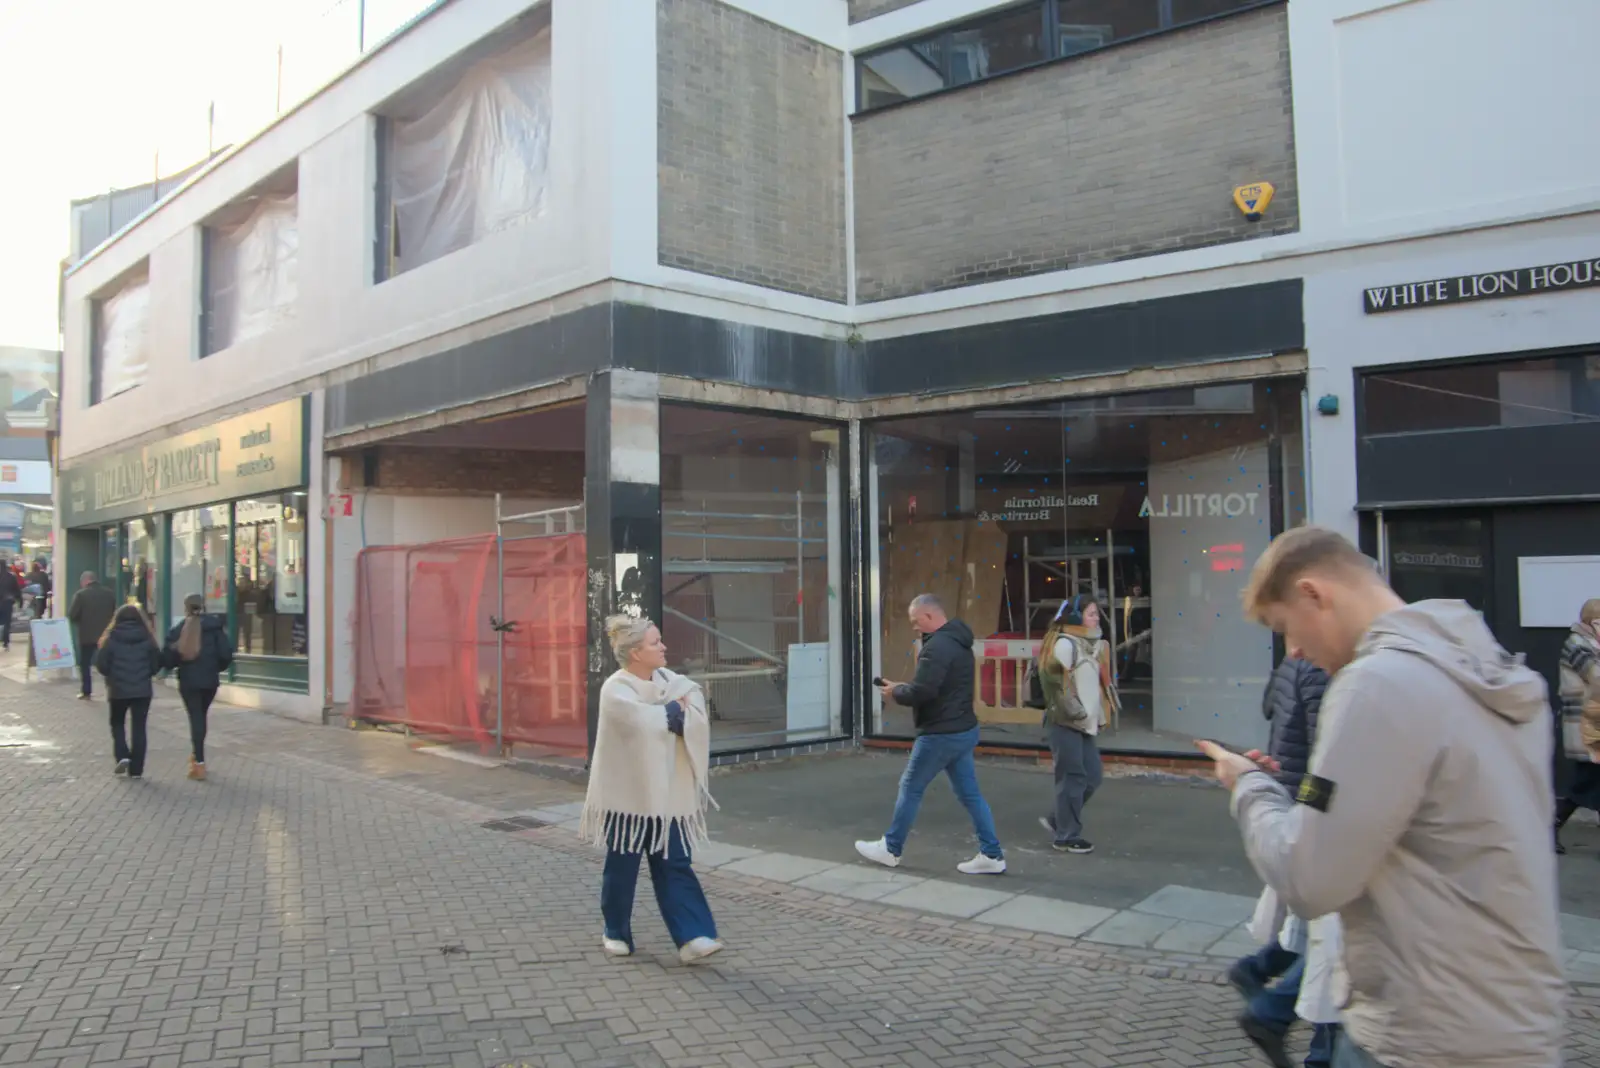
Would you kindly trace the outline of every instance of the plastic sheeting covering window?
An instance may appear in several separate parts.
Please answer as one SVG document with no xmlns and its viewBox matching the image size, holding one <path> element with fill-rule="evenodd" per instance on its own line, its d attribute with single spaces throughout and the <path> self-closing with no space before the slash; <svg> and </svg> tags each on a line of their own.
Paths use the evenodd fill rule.
<svg viewBox="0 0 1600 1068">
<path fill-rule="evenodd" d="M 211 229 L 208 269 L 208 355 L 272 330 L 293 316 L 297 297 L 298 236 L 297 195 L 259 197 L 247 218 L 233 227 Z"/>
<path fill-rule="evenodd" d="M 549 182 L 549 151 L 552 120 L 550 31 L 545 30 L 521 44 L 472 66 L 446 96 L 418 119 L 393 122 L 391 148 L 392 178 L 391 194 L 396 228 L 393 273 L 401 273 L 465 247 L 489 235 L 529 223 L 544 214 Z"/>
<path fill-rule="evenodd" d="M 94 401 L 98 403 L 142 385 L 148 375 L 148 338 L 150 291 L 148 276 L 126 282 L 116 293 L 99 301 L 98 314 Z"/>
</svg>

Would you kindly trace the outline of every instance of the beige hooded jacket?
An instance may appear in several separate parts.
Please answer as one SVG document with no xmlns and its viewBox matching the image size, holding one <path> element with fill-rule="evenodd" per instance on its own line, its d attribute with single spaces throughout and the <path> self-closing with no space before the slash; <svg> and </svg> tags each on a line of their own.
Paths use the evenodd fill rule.
<svg viewBox="0 0 1600 1068">
<path fill-rule="evenodd" d="M 1426 601 L 1384 615 L 1363 635 L 1354 661 L 1336 675 L 1325 697 L 1310 772 L 1296 802 L 1269 774 L 1244 774 L 1234 790 L 1234 809 L 1255 869 L 1297 915 L 1312 919 L 1337 911 L 1343 926 L 1343 962 L 1350 989 L 1343 1022 L 1354 1041 L 1388 1068 L 1557 1068 L 1561 1062 L 1564 996 L 1555 860 L 1550 841 L 1552 733 L 1546 687 L 1541 677 L 1500 648 L 1477 613 L 1460 601 Z"/>
</svg>

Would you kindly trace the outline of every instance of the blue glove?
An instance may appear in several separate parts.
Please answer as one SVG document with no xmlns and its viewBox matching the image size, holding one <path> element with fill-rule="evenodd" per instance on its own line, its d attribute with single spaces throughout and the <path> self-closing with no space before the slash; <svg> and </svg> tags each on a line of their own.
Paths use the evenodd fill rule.
<svg viewBox="0 0 1600 1068">
<path fill-rule="evenodd" d="M 670 732 L 682 737 L 684 728 L 684 709 L 678 701 L 671 701 L 666 705 L 667 719 L 667 725 Z"/>
</svg>

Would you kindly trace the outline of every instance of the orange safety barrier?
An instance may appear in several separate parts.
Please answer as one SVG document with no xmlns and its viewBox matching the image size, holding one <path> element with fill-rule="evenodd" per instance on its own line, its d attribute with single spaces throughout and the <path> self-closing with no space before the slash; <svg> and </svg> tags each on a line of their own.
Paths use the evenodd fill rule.
<svg viewBox="0 0 1600 1068">
<path fill-rule="evenodd" d="M 353 716 L 365 720 L 403 724 L 417 731 L 492 745 L 497 737 L 552 753 L 583 756 L 587 747 L 585 540 L 581 533 L 540 537 L 498 539 L 493 535 L 411 546 L 382 546 L 363 550 L 357 558 Z M 503 657 L 493 620 L 498 614 L 503 580 L 505 622 Z"/>
</svg>

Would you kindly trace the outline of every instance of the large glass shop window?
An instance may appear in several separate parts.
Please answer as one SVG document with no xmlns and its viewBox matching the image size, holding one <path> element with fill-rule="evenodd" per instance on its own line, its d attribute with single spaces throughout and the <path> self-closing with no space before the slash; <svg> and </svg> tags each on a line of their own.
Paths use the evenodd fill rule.
<svg viewBox="0 0 1600 1068">
<path fill-rule="evenodd" d="M 242 500 L 234 505 L 233 547 L 234 569 L 234 607 L 238 651 L 245 655 L 300 657 L 307 656 L 305 494 L 293 493 L 276 497 Z"/>
<path fill-rule="evenodd" d="M 840 496 L 841 431 L 836 425 L 663 403 L 661 410 L 663 561 L 663 631 L 670 667 L 701 682 L 711 707 L 713 748 L 724 751 L 822 739 L 841 734 L 844 679 L 843 591 Z"/>
<path fill-rule="evenodd" d="M 138 604 L 148 616 L 159 611 L 158 596 L 158 573 L 160 545 L 160 517 L 148 517 L 129 521 L 123 525 L 123 553 L 121 561 L 121 590 L 126 602 Z"/>
<path fill-rule="evenodd" d="M 1102 631 L 1121 698 L 1121 712 L 1103 728 L 1102 746 L 1122 750 L 1188 751 L 1198 736 L 1244 745 L 1267 741 L 1260 697 L 1275 660 L 1272 635 L 1241 617 L 1238 599 L 1250 567 L 1277 531 L 1305 521 L 1298 381 L 1231 384 L 893 420 L 874 426 L 870 437 L 869 494 L 873 500 L 875 674 L 902 682 L 914 671 L 915 645 L 905 607 L 920 592 L 934 592 L 975 631 L 978 712 L 988 744 L 1042 745 L 1041 712 L 1027 706 L 1026 674 L 1045 629 L 1074 598 L 1091 598 L 1100 608 Z M 911 734 L 911 712 L 893 705 L 875 710 L 876 732 L 897 737 Z"/>
<path fill-rule="evenodd" d="M 224 616 L 228 613 L 229 506 L 222 505 L 174 513 L 171 517 L 172 526 L 168 616 L 169 625 L 183 619 L 185 598 L 197 594 L 204 596 L 207 613 Z"/>
</svg>

